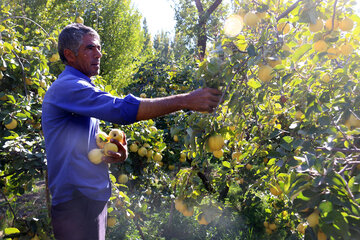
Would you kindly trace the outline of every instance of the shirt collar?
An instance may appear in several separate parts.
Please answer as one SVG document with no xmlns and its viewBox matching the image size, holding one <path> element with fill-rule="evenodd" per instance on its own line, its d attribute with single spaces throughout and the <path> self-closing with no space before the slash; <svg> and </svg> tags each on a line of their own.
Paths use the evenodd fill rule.
<svg viewBox="0 0 360 240">
<path fill-rule="evenodd" d="M 77 69 L 71 66 L 67 65 L 66 64 L 64 72 L 67 72 L 74 75 L 78 77 L 86 80 L 91 83 L 91 79 L 87 76 L 81 72 Z"/>
</svg>

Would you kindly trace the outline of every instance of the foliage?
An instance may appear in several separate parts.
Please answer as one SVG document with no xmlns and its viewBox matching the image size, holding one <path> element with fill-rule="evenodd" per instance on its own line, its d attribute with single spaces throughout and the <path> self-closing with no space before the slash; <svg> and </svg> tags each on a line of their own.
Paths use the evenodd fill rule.
<svg viewBox="0 0 360 240">
<path fill-rule="evenodd" d="M 146 155 L 134 150 L 124 164 L 113 164 L 110 168 L 113 192 L 110 202 L 109 217 L 116 220 L 108 228 L 108 239 L 115 239 L 318 239 L 324 232 L 328 239 L 359 239 L 360 172 L 359 167 L 359 102 L 358 75 L 360 18 L 354 14 L 354 1 L 270 1 L 262 3 L 255 1 L 234 1 L 235 15 L 242 19 L 236 34 L 229 34 L 219 21 L 210 24 L 217 36 L 207 58 L 201 62 L 195 62 L 189 53 L 182 48 L 184 36 L 178 35 L 172 44 L 164 33 L 154 40 L 154 55 L 140 64 L 132 76 L 133 80 L 122 92 L 154 98 L 181 93 L 203 86 L 220 88 L 223 93 L 222 102 L 213 113 L 199 113 L 186 110 L 148 121 L 144 121 L 128 126 L 119 126 L 104 121 L 100 126 L 107 133 L 112 127 L 125 130 L 130 150 L 133 143 L 146 149 Z M 11 130 L 1 127 L 1 191 L 9 200 L 30 190 L 36 178 L 42 176 L 46 163 L 39 126 L 41 97 L 46 90 L 39 83 L 44 79 L 49 86 L 61 68 L 61 64 L 47 60 L 54 52 L 54 40 L 62 26 L 58 25 L 51 31 L 44 32 L 38 25 L 29 23 L 24 19 L 11 18 L 2 21 L 0 27 L 2 39 L 1 59 L 3 78 L 0 98 L 7 96 L 1 103 L 1 114 L 4 124 L 10 123 L 10 118 L 18 119 L 18 126 Z M 3 225 L 8 234 L 33 234 L 49 231 L 46 227 L 38 227 L 36 231 L 30 231 L 32 219 L 27 219 L 25 226 L 21 227 L 7 219 Z M 180 20 L 194 21 L 196 10 L 190 2 L 181 2 L 189 5 L 178 5 L 177 14 L 186 13 Z M 38 2 L 52 10 L 42 14 L 56 14 L 72 4 L 60 1 L 59 5 L 54 2 Z M 355 24 L 351 29 L 331 27 L 325 21 L 340 22 L 348 16 Z M 95 83 L 113 94 L 118 94 L 105 76 L 95 78 Z M 96 7 L 92 6 L 67 9 L 64 13 L 75 17 L 79 13 L 89 14 Z M 1 5 L 2 19 L 10 16 L 10 9 L 22 10 L 9 2 L 9 7 Z M 224 139 L 216 153 L 209 142 L 215 134 L 219 140 Z M 320 18 L 325 25 L 317 31 L 309 31 L 309 25 L 315 23 Z M 53 27 L 50 20 L 40 20 L 35 13 L 31 16 L 49 29 Z M 118 183 L 119 174 L 126 174 L 130 180 L 125 183 Z M 324 41 L 325 50 L 320 51 L 314 44 L 320 40 Z M 192 28 L 184 29 L 183 33 L 191 38 L 195 35 Z M 89 15 L 84 22 L 95 23 L 94 15 Z M 33 85 L 25 85 L 28 75 L 33 81 Z M 252 23 L 245 15 L 252 11 Z M 261 71 L 266 65 L 270 73 Z M 109 75 L 114 70 L 108 65 Z M 226 17 L 219 12 L 218 19 Z"/>
</svg>

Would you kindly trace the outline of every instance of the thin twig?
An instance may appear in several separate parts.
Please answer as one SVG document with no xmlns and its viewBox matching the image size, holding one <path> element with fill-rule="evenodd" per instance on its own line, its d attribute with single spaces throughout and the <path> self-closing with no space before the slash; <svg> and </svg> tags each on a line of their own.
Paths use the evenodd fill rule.
<svg viewBox="0 0 360 240">
<path fill-rule="evenodd" d="M 26 82 L 25 72 L 24 67 L 19 57 L 13 49 L 12 52 L 15 56 L 21 67 L 22 71 L 22 75 L 25 92 L 25 95 L 28 101 L 28 95 L 29 97 L 28 92 Z"/>
<path fill-rule="evenodd" d="M 49 33 L 39 24 L 33 20 L 27 17 L 21 16 L 10 16 L 12 17 L 7 17 L 3 19 L 0 20 L 0 22 L 7 21 L 5 20 L 12 19 L 24 19 L 30 21 L 39 27 L 42 31 L 46 33 L 47 36 L 49 36 Z"/>
<path fill-rule="evenodd" d="M 13 224 L 17 219 L 15 212 L 6 196 L 2 190 L 1 188 L 0 191 L 2 195 L 5 200 L 5 201 L 9 206 L 10 210 L 12 213 L 14 217 Z"/>
</svg>

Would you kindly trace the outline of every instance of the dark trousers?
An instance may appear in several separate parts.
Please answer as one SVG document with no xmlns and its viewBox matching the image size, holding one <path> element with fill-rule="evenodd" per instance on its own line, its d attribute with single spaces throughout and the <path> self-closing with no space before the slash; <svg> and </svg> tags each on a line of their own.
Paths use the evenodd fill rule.
<svg viewBox="0 0 360 240">
<path fill-rule="evenodd" d="M 74 199 L 51 207 L 52 223 L 55 239 L 60 240 L 105 240 L 106 227 L 107 221 L 107 202 L 92 200 L 77 192 Z"/>
</svg>

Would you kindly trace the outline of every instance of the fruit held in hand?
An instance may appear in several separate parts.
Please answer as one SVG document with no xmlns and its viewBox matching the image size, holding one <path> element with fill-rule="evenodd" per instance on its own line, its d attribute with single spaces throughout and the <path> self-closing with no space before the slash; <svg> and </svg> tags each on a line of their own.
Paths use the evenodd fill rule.
<svg viewBox="0 0 360 240">
<path fill-rule="evenodd" d="M 124 139 L 124 135 L 122 131 L 118 129 L 112 129 L 109 134 L 109 138 L 112 139 L 114 139 L 120 142 L 121 143 L 122 143 Z"/>
<path fill-rule="evenodd" d="M 105 144 L 109 141 L 108 140 L 109 137 L 105 132 L 99 131 L 96 136 L 96 143 L 98 147 L 98 148 L 103 149 Z"/>
<path fill-rule="evenodd" d="M 118 152 L 118 148 L 116 144 L 108 142 L 108 144 L 107 142 L 104 146 L 104 154 L 107 156 L 111 155 L 107 152 L 109 151 L 116 152 Z"/>
<path fill-rule="evenodd" d="M 102 162 L 102 158 L 104 155 L 103 151 L 101 149 L 95 148 L 97 149 L 92 149 L 88 154 L 88 158 L 92 163 L 96 164 L 100 164 Z"/>
</svg>

